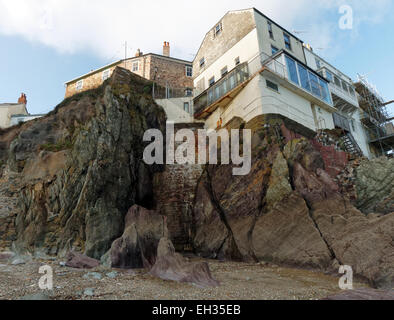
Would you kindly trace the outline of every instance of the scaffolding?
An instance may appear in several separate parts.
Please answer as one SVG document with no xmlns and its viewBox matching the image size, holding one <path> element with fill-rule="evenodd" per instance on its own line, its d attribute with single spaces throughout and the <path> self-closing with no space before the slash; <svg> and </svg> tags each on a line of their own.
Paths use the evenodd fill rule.
<svg viewBox="0 0 394 320">
<path fill-rule="evenodd" d="M 358 82 L 354 84 L 359 97 L 359 103 L 362 110 L 362 123 L 366 129 L 369 138 L 369 142 L 374 148 L 377 154 L 386 155 L 394 150 L 394 132 L 392 128 L 391 118 L 388 112 L 387 105 L 375 86 L 369 83 L 365 76 L 358 75 Z"/>
</svg>

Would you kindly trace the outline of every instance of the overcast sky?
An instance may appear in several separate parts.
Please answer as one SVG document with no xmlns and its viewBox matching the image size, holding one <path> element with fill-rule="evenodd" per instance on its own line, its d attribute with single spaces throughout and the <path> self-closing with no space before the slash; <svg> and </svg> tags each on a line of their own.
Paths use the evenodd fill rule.
<svg viewBox="0 0 394 320">
<path fill-rule="evenodd" d="M 206 32 L 229 10 L 255 7 L 314 47 L 315 51 L 354 79 L 357 73 L 368 75 L 369 79 L 376 84 L 385 98 L 394 99 L 394 70 L 392 62 L 394 23 L 392 17 L 394 9 L 393 1 L 389 0 L 243 0 L 207 1 L 153 0 L 147 1 L 119 0 L 0 0 L 0 64 L 2 72 L 0 76 L 0 102 L 15 102 L 22 91 L 27 93 L 29 112 L 34 113 L 48 112 L 64 98 L 64 82 L 124 56 L 124 42 L 128 43 L 128 54 L 132 56 L 139 47 L 143 52 L 161 53 L 164 40 L 170 42 L 173 57 L 192 60 Z M 354 15 L 353 30 L 341 30 L 338 23 L 341 16 L 339 9 L 342 4 L 351 5 Z"/>
</svg>

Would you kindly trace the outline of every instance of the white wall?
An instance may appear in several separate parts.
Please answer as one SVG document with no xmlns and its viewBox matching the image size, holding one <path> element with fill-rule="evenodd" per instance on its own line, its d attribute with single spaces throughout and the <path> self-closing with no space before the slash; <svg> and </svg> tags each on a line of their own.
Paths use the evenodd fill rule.
<svg viewBox="0 0 394 320">
<path fill-rule="evenodd" d="M 257 12 L 255 12 L 255 20 L 258 32 L 258 35 L 260 52 L 263 52 L 270 56 L 272 55 L 272 45 L 279 49 L 279 50 L 283 49 L 287 51 L 295 57 L 304 63 L 305 63 L 305 59 L 302 42 L 297 39 L 290 34 L 285 32 L 290 35 L 291 45 L 292 50 L 288 50 L 285 46 L 284 35 L 285 30 L 273 23 L 272 24 L 274 39 L 270 39 L 268 28 L 268 20 Z"/>
<path fill-rule="evenodd" d="M 11 117 L 10 126 L 12 126 L 16 125 L 20 123 L 26 122 L 39 118 L 43 117 L 43 115 L 28 115 L 26 116 L 17 116 Z"/>
<path fill-rule="evenodd" d="M 266 82 L 266 77 L 259 75 L 252 79 L 250 83 L 244 88 L 226 108 L 222 109 L 218 108 L 206 121 L 206 128 L 211 129 L 216 129 L 218 120 L 222 119 L 224 126 L 235 117 L 239 117 L 248 122 L 257 116 L 265 114 L 279 114 L 295 121 L 314 131 L 318 129 L 317 125 L 315 121 L 310 101 L 279 85 L 279 93 L 267 87 Z M 325 120 L 326 128 L 333 129 L 334 125 L 332 115 L 323 109 L 317 116 Z M 275 82 L 274 78 L 269 80 Z"/>
<path fill-rule="evenodd" d="M 193 100 L 189 97 L 184 98 L 160 99 L 156 99 L 155 102 L 162 107 L 166 113 L 167 117 L 167 121 L 170 121 L 176 123 L 194 123 L 194 117 L 192 116 L 193 112 Z M 189 103 L 190 113 L 184 112 L 184 105 L 185 101 Z"/>
<path fill-rule="evenodd" d="M 238 56 L 240 59 L 240 63 L 246 62 L 250 60 L 259 54 L 259 48 L 257 36 L 257 31 L 258 30 L 254 29 L 235 45 L 205 70 L 197 77 L 194 80 L 194 87 L 198 88 L 198 84 L 201 79 L 204 79 L 204 90 L 209 87 L 209 80 L 214 76 L 216 81 L 221 80 L 221 70 L 227 66 L 229 72 L 230 71 L 235 68 L 235 60 Z M 201 93 L 201 92 L 196 91 L 195 97 Z"/>
<path fill-rule="evenodd" d="M 11 126 L 11 116 L 14 115 L 27 115 L 26 105 L 24 104 L 4 104 L 0 105 L 0 128 L 7 128 Z"/>
</svg>

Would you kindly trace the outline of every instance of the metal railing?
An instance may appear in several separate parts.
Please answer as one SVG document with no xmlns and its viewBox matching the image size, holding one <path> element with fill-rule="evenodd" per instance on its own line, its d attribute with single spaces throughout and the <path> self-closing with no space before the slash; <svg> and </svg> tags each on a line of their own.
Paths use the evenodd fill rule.
<svg viewBox="0 0 394 320">
<path fill-rule="evenodd" d="M 282 77 L 287 77 L 286 67 L 283 64 L 264 53 L 260 53 L 249 61 L 239 65 L 215 83 L 209 88 L 203 92 L 194 99 L 195 114 L 199 113 L 216 102 L 243 83 L 250 79 L 265 66 Z"/>
<path fill-rule="evenodd" d="M 184 98 L 188 97 L 192 98 L 193 96 L 193 89 L 191 88 L 175 88 L 167 86 L 167 87 L 160 86 L 156 85 L 155 84 L 152 88 L 152 97 L 155 99 L 165 99 L 180 98 Z"/>
</svg>

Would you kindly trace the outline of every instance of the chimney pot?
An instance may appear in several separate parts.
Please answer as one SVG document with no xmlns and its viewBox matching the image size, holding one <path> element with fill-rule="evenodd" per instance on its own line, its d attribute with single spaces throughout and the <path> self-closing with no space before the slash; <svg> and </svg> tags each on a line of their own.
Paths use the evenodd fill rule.
<svg viewBox="0 0 394 320">
<path fill-rule="evenodd" d="M 170 57 L 170 43 L 168 42 L 164 42 L 163 51 L 163 56 Z"/>
<path fill-rule="evenodd" d="M 25 104 L 26 106 L 27 102 L 27 99 L 26 94 L 22 93 L 21 94 L 21 95 L 19 99 L 18 100 L 18 104 Z"/>
</svg>

